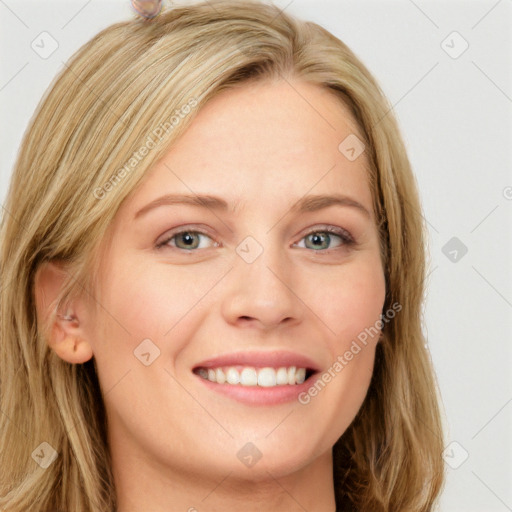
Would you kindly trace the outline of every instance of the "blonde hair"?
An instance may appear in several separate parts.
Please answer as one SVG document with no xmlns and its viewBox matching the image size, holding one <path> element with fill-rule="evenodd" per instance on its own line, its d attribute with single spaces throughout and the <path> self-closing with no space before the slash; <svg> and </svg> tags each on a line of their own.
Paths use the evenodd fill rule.
<svg viewBox="0 0 512 512">
<path fill-rule="evenodd" d="M 372 76 L 344 43 L 315 23 L 299 21 L 271 5 L 250 1 L 219 0 L 172 8 L 150 21 L 135 19 L 108 27 L 81 48 L 64 69 L 42 101 L 23 140 L 9 190 L 1 227 L 0 365 L 0 509 L 10 512 L 63 510 L 103 512 L 115 510 L 116 501 L 106 436 L 105 414 L 93 360 L 79 366 L 64 362 L 48 348 L 45 326 L 38 325 L 34 295 L 34 278 L 43 261 L 64 261 L 70 278 L 58 305 L 78 293 L 94 289 L 96 252 L 121 203 L 134 191 L 149 168 L 192 122 L 197 112 L 219 92 L 251 80 L 296 78 L 328 88 L 350 107 L 364 137 L 369 178 L 380 235 L 386 282 L 385 311 L 397 302 L 402 308 L 398 316 L 384 326 L 382 342 L 378 344 L 374 373 L 367 397 L 354 421 L 333 448 L 337 511 L 431 511 L 443 484 L 442 437 L 435 380 L 421 327 L 425 271 L 425 232 L 416 184 L 391 108 Z M 30 455 L 41 442 L 48 442 L 60 455 L 47 469 L 40 468 Z M 131 160 L 151 139 L 153 145 L 141 159 Z"/>
</svg>

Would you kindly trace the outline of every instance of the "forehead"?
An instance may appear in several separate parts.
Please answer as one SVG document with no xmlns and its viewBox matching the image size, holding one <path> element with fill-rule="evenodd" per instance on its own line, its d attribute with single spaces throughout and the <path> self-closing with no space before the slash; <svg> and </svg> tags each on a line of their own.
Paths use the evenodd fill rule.
<svg viewBox="0 0 512 512">
<path fill-rule="evenodd" d="M 181 137 L 176 141 L 160 161 L 149 170 L 147 176 L 133 196 L 130 207 L 134 209 L 164 193 L 211 194 L 223 197 L 240 211 L 249 206 L 260 207 L 267 202 L 277 207 L 292 198 L 298 199 L 306 194 L 340 193 L 354 196 L 371 211 L 372 205 L 367 173 L 367 163 L 364 152 L 354 160 L 349 160 L 340 148 L 340 144 L 349 137 L 361 137 L 359 128 L 348 107 L 332 92 L 319 86 L 304 82 L 279 80 L 244 84 L 236 88 L 223 91 L 204 106 Z"/>
</svg>

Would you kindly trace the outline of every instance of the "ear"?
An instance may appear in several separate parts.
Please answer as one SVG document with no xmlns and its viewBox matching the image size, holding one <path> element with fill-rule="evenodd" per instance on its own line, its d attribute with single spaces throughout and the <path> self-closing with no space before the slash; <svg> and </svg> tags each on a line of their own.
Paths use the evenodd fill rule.
<svg viewBox="0 0 512 512">
<path fill-rule="evenodd" d="M 34 291 L 37 314 L 38 324 L 47 334 L 47 341 L 51 349 L 62 359 L 70 363 L 83 363 L 92 358 L 93 354 L 92 346 L 88 341 L 83 324 L 85 309 L 79 306 L 77 299 L 65 310 L 57 310 L 57 305 L 60 294 L 69 276 L 61 263 L 52 262 L 45 262 L 37 269 L 34 282 Z"/>
</svg>

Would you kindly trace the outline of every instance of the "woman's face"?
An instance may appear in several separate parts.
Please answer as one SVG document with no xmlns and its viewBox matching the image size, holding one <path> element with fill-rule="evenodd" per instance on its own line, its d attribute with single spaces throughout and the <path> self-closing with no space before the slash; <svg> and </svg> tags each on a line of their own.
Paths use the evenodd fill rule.
<svg viewBox="0 0 512 512">
<path fill-rule="evenodd" d="M 170 474 L 236 475 L 254 479 L 291 474 L 319 460 L 329 461 L 331 447 L 352 422 L 366 395 L 372 373 L 377 334 L 363 344 L 356 338 L 379 320 L 384 303 L 385 283 L 364 153 L 355 138 L 356 124 L 349 112 L 332 93 L 310 83 L 281 81 L 249 84 L 222 93 L 203 107 L 183 136 L 150 171 L 142 185 L 121 205 L 108 236 L 109 248 L 101 262 L 98 312 L 91 310 L 90 337 L 109 420 L 109 439 L 116 464 L 136 460 L 139 465 Z M 322 384 L 308 392 L 323 375 Z"/>
</svg>

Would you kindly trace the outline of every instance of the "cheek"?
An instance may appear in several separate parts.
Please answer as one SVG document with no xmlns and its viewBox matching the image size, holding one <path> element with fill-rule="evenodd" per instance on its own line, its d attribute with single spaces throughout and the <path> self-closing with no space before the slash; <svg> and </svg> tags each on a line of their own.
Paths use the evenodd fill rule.
<svg viewBox="0 0 512 512">
<path fill-rule="evenodd" d="M 326 340 L 327 348 L 331 355 L 331 361 L 308 390 L 299 399 L 300 403 L 312 409 L 314 416 L 322 414 L 330 426 L 326 439 L 333 443 L 350 425 L 361 406 L 367 393 L 373 371 L 375 352 L 380 333 L 380 319 L 385 299 L 385 280 L 381 265 L 377 262 L 360 260 L 339 268 L 327 279 L 323 279 L 322 294 L 318 281 L 314 292 L 309 293 L 316 311 L 329 330 Z"/>
<path fill-rule="evenodd" d="M 99 305 L 96 309 L 97 313 L 91 326 L 93 350 L 97 364 L 100 381 L 107 390 L 125 373 L 141 366 L 134 353 L 138 346 L 146 339 L 152 340 L 158 348 L 161 343 L 162 331 L 168 331 L 172 325 L 172 314 L 175 305 L 169 303 L 170 293 L 163 282 L 152 276 L 149 268 L 138 266 L 135 262 L 124 259 L 115 254 L 112 259 L 117 265 L 103 269 L 101 282 L 96 298 Z"/>
<path fill-rule="evenodd" d="M 368 341 L 376 342 L 379 336 L 375 332 L 375 326 L 381 315 L 385 299 L 385 279 L 381 266 L 377 264 L 365 264 L 355 263 L 340 268 L 324 279 L 322 286 L 317 285 L 308 294 L 311 299 L 312 308 L 329 328 L 332 357 L 337 356 L 349 348 L 352 340 L 357 339 L 361 335 L 364 339 L 364 332 L 372 332 L 368 336 Z"/>
<path fill-rule="evenodd" d="M 186 267 L 173 268 L 160 264 L 147 264 L 147 258 L 123 258 L 117 253 L 114 258 L 117 264 L 105 273 L 99 296 L 100 308 L 94 327 L 94 353 L 98 363 L 100 372 L 109 380 L 134 363 L 138 364 L 134 357 L 134 352 L 144 340 L 149 339 L 166 355 L 166 362 L 172 361 L 186 345 L 188 339 L 192 338 L 199 325 L 191 320 L 203 310 L 203 299 L 215 284 L 221 270 L 199 275 Z M 163 357 L 157 363 L 163 364 Z"/>
<path fill-rule="evenodd" d="M 118 327 L 126 334 L 127 330 L 133 339 L 137 339 L 141 337 L 156 338 L 162 337 L 180 321 L 207 290 L 209 282 L 194 282 L 194 276 L 189 272 L 178 269 L 164 268 L 159 264 L 150 264 L 136 259 L 126 260 L 119 259 L 119 264 L 116 269 L 111 269 L 102 289 L 101 300 L 107 314 L 117 321 L 116 331 Z"/>
</svg>

